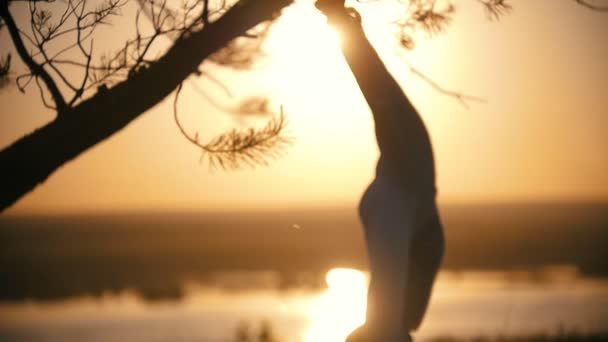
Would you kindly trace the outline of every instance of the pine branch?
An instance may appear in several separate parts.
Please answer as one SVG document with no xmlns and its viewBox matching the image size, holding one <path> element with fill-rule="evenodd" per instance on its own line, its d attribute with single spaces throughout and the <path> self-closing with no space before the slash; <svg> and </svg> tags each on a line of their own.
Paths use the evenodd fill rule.
<svg viewBox="0 0 608 342">
<path fill-rule="evenodd" d="M 272 118 L 264 127 L 259 129 L 251 128 L 244 130 L 233 129 L 214 138 L 205 144 L 201 142 L 198 132 L 193 136 L 188 133 L 179 119 L 178 112 L 178 102 L 182 87 L 181 83 L 176 90 L 173 106 L 174 120 L 181 134 L 191 143 L 201 149 L 202 153 L 201 160 L 207 160 L 211 169 L 220 168 L 226 170 L 234 170 L 246 165 L 253 168 L 257 165 L 268 165 L 269 160 L 278 158 L 283 154 L 286 147 L 291 144 L 292 139 L 282 135 L 287 123 L 282 107 L 279 115 Z M 250 110 L 255 114 L 261 110 L 267 111 L 266 105 L 250 107 L 251 102 L 245 101 L 240 110 Z"/>
</svg>

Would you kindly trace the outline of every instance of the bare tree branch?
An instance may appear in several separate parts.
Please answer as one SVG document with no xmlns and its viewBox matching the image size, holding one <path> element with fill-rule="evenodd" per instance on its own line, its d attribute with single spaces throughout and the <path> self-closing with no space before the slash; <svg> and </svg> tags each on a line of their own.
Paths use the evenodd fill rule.
<svg viewBox="0 0 608 342">
<path fill-rule="evenodd" d="M 468 102 L 471 101 L 482 102 L 486 102 L 486 100 L 475 96 L 465 94 L 445 88 L 428 76 L 408 63 L 409 70 L 413 74 L 417 76 L 433 87 L 434 89 L 447 96 L 453 97 L 459 101 L 465 108 L 469 108 Z"/>
<path fill-rule="evenodd" d="M 0 152 L 0 211 L 4 210 L 44 181 L 60 167 L 102 141 L 121 130 L 134 120 L 175 91 L 176 87 L 190 75 L 196 73 L 201 63 L 213 53 L 235 38 L 262 22 L 275 18 L 278 11 L 291 4 L 293 0 L 241 0 L 238 6 L 233 6 L 217 20 L 204 29 L 195 31 L 177 40 L 166 52 L 147 68 L 129 78 L 111 87 L 100 87 L 94 95 L 79 102 L 71 110 L 71 114 L 61 119 L 55 120 L 13 143 Z"/>
<path fill-rule="evenodd" d="M 606 12 L 608 12 L 608 5 L 606 1 L 598 0 L 600 1 L 586 0 L 573 0 L 580 5 L 595 11 Z M 603 6 L 595 3 L 599 2 L 603 3 Z"/>
<path fill-rule="evenodd" d="M 36 78 L 40 77 L 53 98 L 58 115 L 62 115 L 68 108 L 66 101 L 54 81 L 44 68 L 39 64 L 35 62 L 28 52 L 19 33 L 19 30 L 8 8 L 8 1 L 2 1 L 0 4 L 0 16 L 3 20 L 8 30 L 19 56 Z"/>
<path fill-rule="evenodd" d="M 11 62 L 11 54 L 7 54 L 6 57 L 2 56 L 0 56 L 0 89 L 1 89 L 9 83 L 9 78 Z M 0 18 L 0 33 L 5 26 L 3 21 L 1 17 Z"/>
<path fill-rule="evenodd" d="M 9 54 L 5 57 L 0 57 L 0 89 L 4 87 L 10 80 L 10 76 L 9 78 L 10 73 L 11 61 L 11 55 Z"/>
<path fill-rule="evenodd" d="M 208 25 L 209 23 L 209 14 L 210 10 L 209 7 L 210 5 L 209 0 L 204 0 L 204 5 L 202 13 L 202 20 L 205 25 Z"/>
</svg>

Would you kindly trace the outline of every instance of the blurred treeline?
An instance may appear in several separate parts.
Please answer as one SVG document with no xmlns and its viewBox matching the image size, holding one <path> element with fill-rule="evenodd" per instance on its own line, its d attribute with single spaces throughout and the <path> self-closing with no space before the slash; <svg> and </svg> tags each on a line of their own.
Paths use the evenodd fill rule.
<svg viewBox="0 0 608 342">
<path fill-rule="evenodd" d="M 176 298 L 182 295 L 184 284 L 193 283 L 226 286 L 234 288 L 271 287 L 279 289 L 324 286 L 325 271 L 335 267 L 367 268 L 363 233 L 355 209 L 325 209 L 320 210 L 277 211 L 230 213 L 151 213 L 91 214 L 60 216 L 2 216 L 0 222 L 0 300 L 50 299 L 99 294 L 109 291 L 135 290 L 147 298 Z M 608 277 L 608 204 L 598 203 L 578 204 L 543 204 L 447 206 L 440 208 L 447 238 L 447 252 L 443 268 L 451 270 L 506 270 L 537 269 L 549 265 L 573 264 L 585 275 Z M 262 276 L 245 277 L 221 276 L 234 271 L 251 275 L 258 271 L 268 271 Z"/>
</svg>

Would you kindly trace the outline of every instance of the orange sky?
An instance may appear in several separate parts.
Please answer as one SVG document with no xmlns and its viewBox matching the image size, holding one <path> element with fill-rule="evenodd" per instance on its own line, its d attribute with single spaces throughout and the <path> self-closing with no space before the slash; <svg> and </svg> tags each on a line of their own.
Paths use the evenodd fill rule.
<svg viewBox="0 0 608 342">
<path fill-rule="evenodd" d="M 360 8 L 374 42 L 427 123 L 435 147 L 440 201 L 445 203 L 468 201 L 494 201 L 608 199 L 608 64 L 608 15 L 591 12 L 575 5 L 573 1 L 540 0 L 514 3 L 514 12 L 497 23 L 487 21 L 480 7 L 473 1 L 456 1 L 459 11 L 447 34 L 431 39 L 420 39 L 414 53 L 396 49 L 380 3 Z M 181 137 L 173 122 L 170 100 L 164 102 L 142 116 L 123 131 L 61 168 L 44 184 L 16 204 L 9 212 L 34 212 L 133 209 L 200 209 L 354 205 L 371 179 L 377 155 L 370 114 L 338 50 L 336 38 L 309 4 L 303 3 L 287 11 L 267 43 L 268 57 L 252 72 L 238 73 L 205 67 L 219 77 L 238 95 L 270 95 L 277 108 L 281 103 L 289 116 L 288 133 L 296 139 L 285 156 L 269 166 L 232 172 L 212 171 L 199 163 L 200 152 Z M 42 108 L 35 87 L 22 96 L 14 86 L 0 92 L 0 147 L 50 120 L 53 114 Z M 201 136 L 211 136 L 239 122 L 213 108 L 186 83 L 180 109 L 188 128 L 200 131 Z M 471 103 L 468 110 L 453 99 L 442 95 L 408 71 L 402 56 L 446 87 L 485 98 L 487 103 Z M 215 87 L 208 81 L 192 79 L 206 90 Z M 2 49 L 12 48 L 3 32 Z M 118 23 L 114 29 L 120 31 L 124 24 Z M 230 103 L 219 94 L 219 100 Z"/>
</svg>

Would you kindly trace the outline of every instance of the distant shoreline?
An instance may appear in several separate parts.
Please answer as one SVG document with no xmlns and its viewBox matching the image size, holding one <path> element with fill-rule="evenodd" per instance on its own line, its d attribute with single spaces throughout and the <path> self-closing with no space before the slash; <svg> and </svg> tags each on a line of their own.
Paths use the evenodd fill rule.
<svg viewBox="0 0 608 342">
<path fill-rule="evenodd" d="M 76 295 L 135 288 L 149 298 L 179 297 L 183 282 L 191 280 L 205 284 L 214 272 L 230 270 L 252 271 L 271 270 L 281 274 L 281 288 L 305 285 L 322 287 L 324 272 L 334 267 L 367 268 L 363 231 L 354 209 L 323 209 L 249 213 L 177 213 L 51 216 L 17 217 L 0 215 L 0 300 L 35 298 L 62 298 Z M 452 271 L 465 270 L 540 270 L 547 266 L 571 265 L 585 277 L 608 277 L 608 204 L 563 204 L 521 204 L 441 207 L 441 213 L 448 244 L 443 269 Z"/>
<path fill-rule="evenodd" d="M 208 207 L 204 206 L 198 207 L 186 208 L 132 208 L 128 209 L 118 208 L 96 208 L 80 209 L 75 211 L 69 208 L 50 208 L 33 211 L 22 210 L 14 211 L 10 210 L 0 215 L 0 225 L 3 218 L 48 217 L 114 216 L 135 215 L 217 215 L 234 214 L 238 215 L 245 214 L 264 215 L 286 213 L 336 211 L 355 211 L 358 203 L 356 198 L 352 204 L 334 204 L 330 205 L 322 204 L 297 204 L 281 206 L 258 207 L 243 205 L 236 205 L 232 207 Z M 598 206 L 608 208 L 608 198 L 552 199 L 501 200 L 442 200 L 440 195 L 438 201 L 439 207 L 446 209 L 469 208 L 474 207 L 481 208 L 504 207 L 546 207 L 550 206 L 581 207 L 591 207 Z"/>
</svg>

